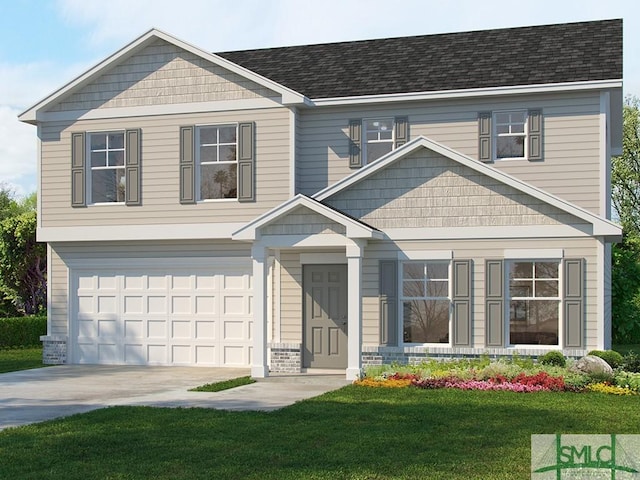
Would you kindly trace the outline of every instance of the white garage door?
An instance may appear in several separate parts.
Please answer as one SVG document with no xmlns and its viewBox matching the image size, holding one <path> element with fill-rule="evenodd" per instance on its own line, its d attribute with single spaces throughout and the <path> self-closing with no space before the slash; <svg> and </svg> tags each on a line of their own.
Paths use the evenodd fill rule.
<svg viewBox="0 0 640 480">
<path fill-rule="evenodd" d="M 251 276 L 248 268 L 224 266 L 211 268 L 121 269 L 76 270 L 72 276 L 77 293 L 74 328 L 75 338 L 72 355 L 75 363 L 233 366 L 249 366 L 251 362 L 252 319 L 251 312 Z"/>
</svg>

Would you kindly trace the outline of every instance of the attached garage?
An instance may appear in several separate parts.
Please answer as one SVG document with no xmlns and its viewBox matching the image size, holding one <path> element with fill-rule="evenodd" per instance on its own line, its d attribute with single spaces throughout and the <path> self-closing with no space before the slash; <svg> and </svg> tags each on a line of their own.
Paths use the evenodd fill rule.
<svg viewBox="0 0 640 480">
<path fill-rule="evenodd" d="M 227 366 L 247 366 L 251 365 L 252 333 L 252 293 L 250 264 L 245 260 L 229 262 L 208 259 L 197 266 L 159 266 L 166 262 L 158 259 L 145 265 L 132 266 L 136 262 L 128 262 L 124 268 L 105 266 L 74 268 L 70 271 L 71 291 L 75 293 L 72 308 L 70 358 L 72 363 Z"/>
</svg>

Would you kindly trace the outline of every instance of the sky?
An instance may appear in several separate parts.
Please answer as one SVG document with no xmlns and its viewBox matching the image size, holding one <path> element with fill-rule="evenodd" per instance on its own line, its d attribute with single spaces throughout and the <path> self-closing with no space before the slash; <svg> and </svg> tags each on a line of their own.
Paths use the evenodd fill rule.
<svg viewBox="0 0 640 480">
<path fill-rule="evenodd" d="M 640 95 L 640 3 L 636 0 L 538 0 L 534 2 L 516 2 L 512 0 L 407 0 L 399 1 L 377 0 L 162 0 L 0 0 L 0 185 L 12 189 L 17 197 L 36 191 L 36 127 L 17 121 L 18 115 L 150 29 L 157 28 L 210 52 L 452 32 L 618 18 L 624 19 L 624 95 Z"/>
</svg>

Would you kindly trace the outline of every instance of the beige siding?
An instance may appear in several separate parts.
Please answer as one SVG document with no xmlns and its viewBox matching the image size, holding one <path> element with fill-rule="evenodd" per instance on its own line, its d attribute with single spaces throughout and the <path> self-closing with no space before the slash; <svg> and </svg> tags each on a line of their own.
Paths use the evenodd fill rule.
<svg viewBox="0 0 640 480">
<path fill-rule="evenodd" d="M 115 269 L 119 266 L 126 267 L 127 259 L 158 258 L 160 263 L 163 259 L 197 257 L 212 257 L 245 259 L 250 257 L 250 248 L 245 244 L 240 243 L 220 242 L 185 241 L 180 243 L 166 242 L 126 242 L 94 243 L 82 242 L 52 244 L 52 270 L 49 274 L 52 293 L 50 317 L 51 323 L 51 335 L 68 335 L 68 314 L 69 296 L 74 294 L 68 291 L 69 279 L 69 269 L 66 262 L 85 260 L 89 263 L 94 260 L 112 260 L 112 265 Z"/>
<path fill-rule="evenodd" d="M 298 189 L 301 193 L 312 194 L 352 173 L 348 166 L 348 121 L 353 118 L 408 116 L 410 139 L 423 135 L 473 158 L 477 158 L 478 141 L 477 118 L 478 112 L 514 109 L 542 109 L 544 117 L 544 158 L 543 162 L 511 161 L 494 162 L 492 166 L 578 205 L 598 213 L 600 191 L 599 180 L 600 170 L 599 147 L 599 94 L 587 93 L 534 95 L 505 98 L 497 97 L 491 100 L 475 99 L 396 104 L 373 107 L 326 108 L 301 111 L 299 136 L 300 148 L 298 159 Z"/>
<path fill-rule="evenodd" d="M 385 259 L 397 259 L 399 251 L 410 252 L 447 251 L 452 250 L 454 258 L 473 260 L 472 282 L 473 286 L 473 317 L 472 330 L 474 346 L 479 349 L 485 346 L 484 303 L 485 260 L 491 258 L 504 258 L 504 249 L 540 249 L 540 243 L 535 240 L 456 240 L 450 241 L 375 242 L 366 247 L 363 263 L 363 344 L 374 346 L 379 345 L 379 261 Z M 302 339 L 302 269 L 298 252 L 284 250 L 281 254 L 281 342 L 301 343 Z M 597 248 L 595 239 L 545 239 L 544 248 L 564 250 L 564 258 L 585 258 L 585 299 L 587 349 L 592 349 L 597 347 L 597 306 L 596 302 L 597 288 L 596 254 Z M 428 259 L 427 252 L 424 259 Z"/>
<path fill-rule="evenodd" d="M 579 224 L 584 222 L 546 203 L 519 192 L 515 189 L 427 149 L 422 149 L 326 200 L 329 205 L 380 229 L 395 228 L 422 227 L 497 226 Z"/>
<path fill-rule="evenodd" d="M 344 226 L 329 220 L 325 217 L 305 207 L 298 207 L 284 217 L 273 222 L 262 228 L 261 235 L 302 235 L 325 234 L 346 234 L 346 229 Z"/>
<path fill-rule="evenodd" d="M 302 268 L 300 261 L 299 253 L 290 251 L 282 251 L 280 256 L 281 270 L 281 281 L 280 328 L 281 342 L 290 343 L 302 343 Z"/>
<path fill-rule="evenodd" d="M 42 227 L 199 223 L 204 222 L 237 222 L 248 221 L 286 200 L 289 196 L 289 113 L 286 107 L 248 111 L 145 117 L 109 120 L 89 120 L 72 123 L 49 123 L 42 127 L 42 191 Z M 256 123 L 256 203 L 239 203 L 234 200 L 211 201 L 190 205 L 179 205 L 179 126 L 234 123 L 252 121 Z M 120 130 L 127 128 L 142 128 L 142 207 L 129 207 L 122 205 L 98 205 L 85 208 L 71 208 L 71 185 L 70 181 L 71 161 L 71 132 Z"/>
<path fill-rule="evenodd" d="M 99 108 L 130 107 L 225 100 L 235 100 L 266 97 L 277 97 L 278 94 L 243 77 L 220 67 L 162 40 L 161 39 L 112 68 L 88 85 L 59 102 L 50 111 L 90 110 Z"/>
</svg>

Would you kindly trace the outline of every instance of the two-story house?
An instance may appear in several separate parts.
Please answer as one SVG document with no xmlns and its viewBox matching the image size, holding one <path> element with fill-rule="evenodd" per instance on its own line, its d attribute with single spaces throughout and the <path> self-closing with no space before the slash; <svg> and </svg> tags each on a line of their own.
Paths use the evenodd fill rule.
<svg viewBox="0 0 640 480">
<path fill-rule="evenodd" d="M 43 339 L 46 363 L 250 366 L 254 376 L 319 369 L 340 369 L 352 380 L 364 365 L 386 361 L 418 361 L 426 356 L 538 355 L 553 348 L 573 357 L 610 346 L 610 244 L 621 239 L 621 229 L 610 220 L 610 158 L 621 151 L 622 109 L 622 21 L 610 20 L 579 23 L 243 51 L 212 54 L 155 29 L 148 32 L 21 114 L 19 120 L 36 125 L 38 134 L 38 239 L 48 244 L 48 333 Z"/>
</svg>

